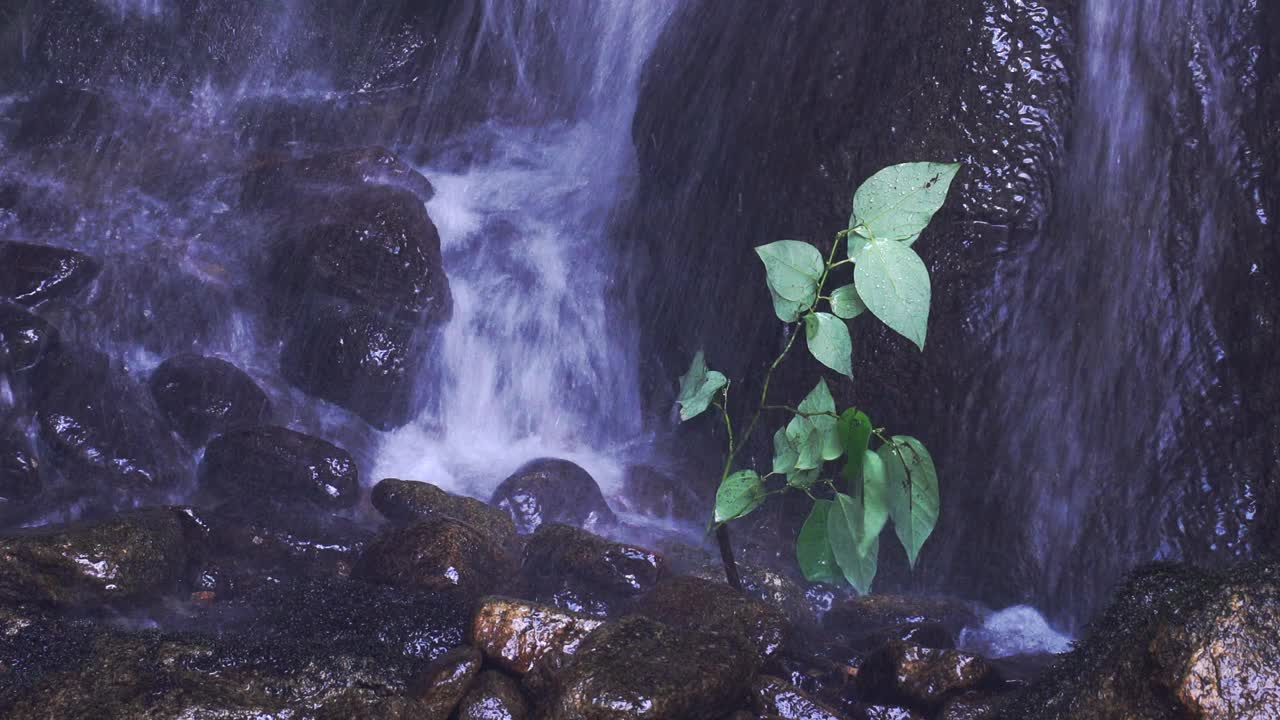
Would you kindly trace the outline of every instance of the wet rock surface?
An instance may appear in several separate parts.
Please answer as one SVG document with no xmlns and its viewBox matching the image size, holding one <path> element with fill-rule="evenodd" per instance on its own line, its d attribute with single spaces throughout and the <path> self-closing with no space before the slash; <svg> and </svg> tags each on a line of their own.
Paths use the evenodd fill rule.
<svg viewBox="0 0 1280 720">
<path fill-rule="evenodd" d="M 185 354 L 168 359 L 153 372 L 148 383 L 153 398 L 176 431 L 192 446 L 201 447 L 214 437 L 235 429 L 269 423 L 271 414 L 270 401 L 260 387 L 245 373 L 226 361 L 216 358 Z"/>
<path fill-rule="evenodd" d="M 531 592 L 538 599 L 571 610 L 601 615 L 618 613 L 656 585 L 666 569 L 661 555 L 642 547 L 614 542 L 577 528 L 556 523 L 544 523 L 527 539 L 522 571 Z"/>
<path fill-rule="evenodd" d="M 751 686 L 752 706 L 758 715 L 781 718 L 785 720 L 842 720 L 845 716 L 835 709 L 827 706 L 819 700 L 808 695 L 801 690 L 779 678 L 763 675 L 759 675 Z"/>
<path fill-rule="evenodd" d="M 572 655 L 586 636 L 603 624 L 603 620 L 587 615 L 568 611 L 552 606 L 505 597 L 488 597 L 480 602 L 472 620 L 470 631 L 470 641 L 482 650 L 487 660 L 505 670 L 518 674 L 527 674 L 542 658 L 558 655 Z"/>
<path fill-rule="evenodd" d="M 901 703 L 928 710 L 935 708 L 949 697 L 993 683 L 993 669 L 984 658 L 955 650 L 942 650 L 917 646 L 900 641 L 891 641 L 867 657 L 859 668 L 859 685 L 868 696 L 885 701 Z"/>
<path fill-rule="evenodd" d="M 528 462 L 503 481 L 495 490 L 490 503 L 510 513 L 519 533 L 531 533 L 545 522 L 556 522 L 591 529 L 614 524 L 615 517 L 596 482 L 585 469 L 567 460 L 543 458 Z"/>
<path fill-rule="evenodd" d="M 458 707 L 457 716 L 458 720 L 525 720 L 529 715 L 529 707 L 518 683 L 510 677 L 502 673 L 490 670 L 481 674 L 475 685 Z"/>
<path fill-rule="evenodd" d="M 0 302 L 0 372 L 21 372 L 35 367 L 44 357 L 47 351 L 58 342 L 58 332 L 51 324 L 16 304 Z"/>
<path fill-rule="evenodd" d="M 357 501 L 359 489 L 358 472 L 354 460 L 348 452 L 324 440 L 281 427 L 265 426 L 234 431 L 218 437 L 208 444 L 200 466 L 200 487 L 223 497 L 274 504 L 299 502 L 327 508 L 349 507 Z"/>
<path fill-rule="evenodd" d="M 682 629 L 705 629 L 738 636 L 748 641 L 760 658 L 768 658 L 778 653 L 785 645 L 791 633 L 791 628 L 781 612 L 760 601 L 749 598 L 724 584 L 689 576 L 674 576 L 661 581 L 654 590 L 644 597 L 636 609 L 637 613 Z"/>
<path fill-rule="evenodd" d="M 41 494 L 43 486 L 40 463 L 31 444 L 23 433 L 14 428 L 5 428 L 0 425 L 0 523 L 23 513 L 27 506 Z"/>
<path fill-rule="evenodd" d="M 490 536 L 500 544 L 504 544 L 515 535 L 515 527 L 509 515 L 494 507 L 477 499 L 451 494 L 430 483 L 387 478 L 377 483 L 371 491 L 371 503 L 382 515 L 399 524 L 413 524 L 417 522 L 443 517 L 466 523 Z"/>
<path fill-rule="evenodd" d="M 319 516 L 276 509 L 268 505 L 228 503 L 213 511 L 198 513 L 198 520 L 207 529 L 214 572 L 236 585 L 252 582 L 255 578 L 266 577 L 316 576 L 349 577 L 361 552 L 375 534 L 362 525 L 341 517 Z"/>
<path fill-rule="evenodd" d="M 170 509 L 148 509 L 119 514 L 110 520 L 14 531 L 0 535 L 0 603 L 30 603 L 54 608 L 92 610 L 125 603 L 154 600 L 177 585 L 188 562 L 187 521 L 181 511 Z"/>
<path fill-rule="evenodd" d="M 605 625 L 588 636 L 564 665 L 554 672 L 541 712 L 549 719 L 662 718 L 672 720 L 717 719 L 726 709 L 743 705 L 758 663 L 753 648 L 739 636 L 701 631 L 677 630 L 643 617 L 630 617 Z"/>
<path fill-rule="evenodd" d="M 336 150 L 306 157 L 267 157 L 259 159 L 245 175 L 241 199 L 245 207 L 281 209 L 281 205 L 291 203 L 307 196 L 322 195 L 364 185 L 391 185 L 408 190 L 425 202 L 434 195 L 434 189 L 428 179 L 384 147 L 375 146 Z"/>
<path fill-rule="evenodd" d="M 466 524 L 445 517 L 383 532 L 365 548 L 354 570 L 355 576 L 368 581 L 404 587 L 439 590 L 456 588 L 477 596 L 496 591 L 514 571 L 503 547 L 497 545 L 487 536 Z"/>
<path fill-rule="evenodd" d="M 0 241 L 0 300 L 7 300 L 27 306 L 35 306 L 49 300 L 69 297 L 83 290 L 98 274 L 100 267 L 98 263 L 80 252 L 64 248 L 11 241 Z"/>
<path fill-rule="evenodd" d="M 480 673 L 483 658 L 478 650 L 469 646 L 463 646 L 449 651 L 432 662 L 414 682 L 409 694 L 422 705 L 421 713 L 424 720 L 447 720 L 472 687 Z"/>
</svg>

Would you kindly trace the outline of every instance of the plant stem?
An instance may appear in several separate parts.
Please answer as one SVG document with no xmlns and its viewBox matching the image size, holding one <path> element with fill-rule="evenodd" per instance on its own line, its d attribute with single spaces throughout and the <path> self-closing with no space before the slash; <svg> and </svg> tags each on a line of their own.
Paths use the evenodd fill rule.
<svg viewBox="0 0 1280 720">
<path fill-rule="evenodd" d="M 742 585 L 733 553 L 727 524 L 720 524 L 716 531 L 719 549 L 728 584 L 736 590 L 742 591 Z"/>
</svg>

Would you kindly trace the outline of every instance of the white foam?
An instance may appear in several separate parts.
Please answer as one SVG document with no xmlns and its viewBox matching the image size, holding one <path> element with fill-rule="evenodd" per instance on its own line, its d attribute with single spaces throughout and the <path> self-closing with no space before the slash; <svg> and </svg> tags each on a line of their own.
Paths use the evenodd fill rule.
<svg viewBox="0 0 1280 720">
<path fill-rule="evenodd" d="M 960 634 L 960 648 L 995 658 L 1019 655 L 1048 653 L 1057 654 L 1071 650 L 1072 638 L 1052 628 L 1039 611 L 1028 605 L 1018 605 L 995 612 L 988 616 L 981 626 L 966 628 Z"/>
</svg>

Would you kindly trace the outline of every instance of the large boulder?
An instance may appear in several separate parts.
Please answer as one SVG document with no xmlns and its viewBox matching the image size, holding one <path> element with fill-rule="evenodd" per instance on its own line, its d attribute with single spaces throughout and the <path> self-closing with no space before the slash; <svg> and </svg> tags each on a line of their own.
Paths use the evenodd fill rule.
<svg viewBox="0 0 1280 720">
<path fill-rule="evenodd" d="M 376 483 L 371 492 L 371 502 L 379 512 L 393 522 L 406 525 L 437 518 L 449 518 L 466 523 L 488 535 L 501 544 L 506 544 L 515 534 L 515 526 L 509 515 L 493 506 L 473 498 L 451 494 L 430 483 L 410 481 L 389 478 Z"/>
<path fill-rule="evenodd" d="M 360 554 L 373 537 L 372 531 L 346 518 L 312 513 L 302 513 L 268 504 L 226 503 L 215 510 L 198 514 L 198 519 L 208 532 L 210 563 L 206 570 L 221 576 L 235 586 L 261 578 L 276 578 L 292 576 L 319 577 L 340 577 L 350 575 Z M 210 590 L 222 589 L 216 581 Z"/>
<path fill-rule="evenodd" d="M 660 581 L 654 589 L 643 598 L 636 609 L 637 613 L 657 620 L 672 627 L 691 631 L 700 630 L 740 636 L 750 644 L 761 660 L 774 657 L 784 648 L 791 633 L 786 617 L 778 610 L 765 603 L 742 594 L 726 584 L 689 576 L 673 576 Z"/>
<path fill-rule="evenodd" d="M 459 589 L 476 596 L 495 591 L 512 571 L 504 549 L 487 536 L 466 524 L 445 517 L 422 522 L 408 527 L 388 530 L 379 536 L 365 548 L 354 570 L 354 576 L 377 583 L 432 590 Z"/>
<path fill-rule="evenodd" d="M 642 547 L 614 542 L 577 528 L 556 523 L 543 523 L 527 540 L 522 571 L 531 592 L 536 599 L 575 611 L 610 616 L 653 588 L 663 574 L 665 565 L 662 556 Z"/>
<path fill-rule="evenodd" d="M 29 306 L 34 306 L 49 300 L 68 297 L 84 289 L 96 276 L 100 269 L 98 263 L 82 253 L 69 249 L 10 241 L 0 241 L 0 300 L 7 300 Z"/>
<path fill-rule="evenodd" d="M 540 709 L 541 716 L 551 720 L 613 720 L 618 719 L 711 720 L 745 704 L 758 661 L 754 649 L 738 635 L 672 628 L 645 617 L 632 616 L 603 626 L 586 638 L 576 652 L 551 674 Z"/>
<path fill-rule="evenodd" d="M 202 488 L 223 497 L 262 503 L 284 504 L 301 502 L 327 508 L 344 508 L 356 504 L 359 494 L 358 471 L 353 458 L 346 450 L 321 439 L 281 427 L 265 426 L 233 431 L 210 441 L 200 465 L 199 480 Z"/>
<path fill-rule="evenodd" d="M 601 619 L 547 605 L 505 597 L 488 597 L 480 602 L 473 616 L 470 631 L 471 642 L 482 650 L 489 662 L 507 671 L 519 674 L 526 674 L 543 658 L 572 655 L 585 637 L 604 623 Z"/>
<path fill-rule="evenodd" d="M 31 603 L 58 608 L 89 610 L 125 603 L 157 600 L 180 581 L 189 560 L 187 537 L 190 526 L 185 514 L 173 509 L 145 509 L 121 514 L 107 521 L 38 528 L 13 532 L 0 536 L 0 603 Z"/>
<path fill-rule="evenodd" d="M 271 406 L 268 397 L 247 374 L 224 360 L 188 354 L 169 358 L 155 370 L 149 380 L 149 388 L 156 403 L 178 433 L 192 445 L 198 447 L 205 445 L 212 437 L 243 427 L 263 424 L 270 420 Z"/>
<path fill-rule="evenodd" d="M 613 524 L 616 519 L 596 482 L 586 470 L 571 461 L 551 458 L 541 458 L 530 461 L 519 468 L 502 482 L 495 490 L 490 502 L 509 513 L 520 533 L 531 533 L 545 522 L 557 522 L 592 529 Z"/>
<path fill-rule="evenodd" d="M 1137 720 L 1178 717 L 1199 720 L 1258 720 L 1280 716 L 1280 564 L 1261 560 L 1220 573 L 1174 564 L 1155 564 L 1138 570 L 1117 593 L 1110 607 L 1093 622 L 1077 647 L 1044 673 L 1041 680 L 1003 708 L 995 717 L 1025 720 L 1083 720 L 1087 718 L 1129 718 Z"/>
</svg>

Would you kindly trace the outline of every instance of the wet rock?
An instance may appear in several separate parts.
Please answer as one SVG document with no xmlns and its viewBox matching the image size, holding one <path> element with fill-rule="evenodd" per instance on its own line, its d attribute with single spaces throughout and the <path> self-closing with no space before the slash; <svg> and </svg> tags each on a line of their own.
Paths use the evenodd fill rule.
<svg viewBox="0 0 1280 720">
<path fill-rule="evenodd" d="M 462 701 L 457 713 L 457 720 L 525 720 L 529 714 L 529 706 L 518 684 L 508 676 L 495 671 L 487 671 L 481 674 L 475 686 Z"/>
<path fill-rule="evenodd" d="M 339 302 L 312 306 L 287 337 L 281 360 L 281 372 L 288 380 L 303 391 L 351 410 L 378 429 L 389 430 L 402 426 L 415 417 L 422 405 L 415 393 L 415 384 L 430 353 L 435 333 L 364 306 L 349 306 Z"/>
<path fill-rule="evenodd" d="M 293 316 L 303 303 L 312 302 L 316 296 L 340 299 L 405 322 L 430 326 L 446 321 L 451 315 L 452 301 L 440 251 L 439 234 L 418 197 L 408 191 L 386 186 L 372 186 L 327 199 L 323 223 L 287 232 L 275 250 L 271 278 L 286 316 Z"/>
<path fill-rule="evenodd" d="M 627 605 L 640 595 L 652 589 L 663 574 L 664 564 L 662 556 L 638 546 L 613 542 L 580 529 L 557 523 L 542 523 L 528 540 L 525 549 L 523 572 L 530 590 L 536 598 L 567 609 L 601 615 L 609 614 Z"/>
<path fill-rule="evenodd" d="M 354 570 L 354 576 L 372 582 L 431 590 L 460 589 L 475 595 L 481 595 L 494 591 L 511 572 L 506 555 L 491 539 L 468 525 L 446 518 L 440 518 L 384 532 L 366 547 Z"/>
<path fill-rule="evenodd" d="M 447 720 L 469 691 L 479 675 L 483 659 L 480 652 L 471 646 L 461 646 L 446 653 L 432 662 L 414 682 L 408 694 L 422 704 L 421 717 L 425 720 Z"/>
<path fill-rule="evenodd" d="M 100 269 L 98 263 L 80 252 L 63 248 L 10 241 L 0 241 L 0 300 L 7 300 L 32 307 L 48 300 L 74 295 L 86 287 L 96 276 Z"/>
<path fill-rule="evenodd" d="M 998 697 L 976 693 L 966 693 L 947 702 L 937 716 L 937 720 L 987 720 L 994 717 L 998 706 Z"/>
<path fill-rule="evenodd" d="M 671 628 L 648 618 L 633 616 L 602 626 L 586 638 L 578 649 L 552 677 L 541 712 L 548 720 L 634 718 L 661 718 L 665 720 L 710 720 L 744 704 L 758 663 L 754 649 L 739 636 Z"/>
<path fill-rule="evenodd" d="M 941 650 L 916 646 L 893 640 L 867 657 L 859 669 L 859 686 L 868 697 L 907 704 L 922 709 L 936 708 L 949 697 L 984 686 L 994 680 L 992 668 L 983 658 L 955 650 Z"/>
<path fill-rule="evenodd" d="M 100 496 L 92 500 L 115 507 L 133 504 L 138 497 L 158 499 L 191 478 L 191 457 L 167 426 L 148 394 L 123 372 L 112 367 L 106 359 L 91 352 L 63 347 L 40 364 L 30 379 L 40 443 L 48 450 L 48 456 L 69 483 L 83 492 Z"/>
<path fill-rule="evenodd" d="M 377 510 L 391 521 L 402 524 L 410 524 L 440 517 L 450 518 L 466 523 L 487 534 L 500 544 L 504 544 L 515 535 L 515 527 L 509 515 L 477 499 L 451 494 L 430 483 L 409 481 L 388 478 L 381 481 L 371 490 L 371 502 Z"/>
<path fill-rule="evenodd" d="M 186 523 L 179 511 L 168 509 L 147 509 L 120 514 L 106 521 L 46 527 L 17 531 L 0 536 L 0 601 L 11 603 L 30 603 L 59 608 L 95 609 L 106 605 L 157 599 L 160 594 L 172 588 L 182 576 L 187 562 Z"/>
<path fill-rule="evenodd" d="M 1083 641 L 1043 674 L 1041 679 L 1000 709 L 995 717 L 1058 720 L 1099 717 L 1123 717 L 1138 720 L 1177 717 L 1201 719 L 1248 720 L 1276 717 L 1280 708 L 1280 563 L 1259 560 L 1222 572 L 1210 572 L 1179 564 L 1157 564 L 1141 568 L 1120 588 L 1108 609 L 1092 623 Z"/>
<path fill-rule="evenodd" d="M 786 619 L 779 611 L 764 603 L 745 596 L 725 584 L 690 576 L 675 576 L 661 580 L 653 591 L 646 595 L 635 609 L 638 614 L 657 620 L 673 627 L 688 630 L 700 630 L 737 635 L 748 641 L 761 659 L 773 657 L 784 647 L 791 633 Z"/>
<path fill-rule="evenodd" d="M 241 199 L 244 207 L 259 208 L 276 206 L 294 201 L 307 194 L 340 192 L 351 187 L 367 184 L 397 186 L 412 192 L 424 203 L 434 195 L 434 188 L 424 176 L 383 147 L 374 146 L 338 150 L 303 158 L 273 157 L 261 159 L 246 173 Z"/>
<path fill-rule="evenodd" d="M 973 607 L 965 602 L 944 597 L 912 596 L 885 594 L 874 594 L 849 598 L 835 604 L 824 618 L 824 627 L 829 631 L 851 638 L 865 638 L 875 634 L 927 633 L 933 637 L 930 646 L 942 644 L 941 630 L 951 635 L 951 644 L 947 647 L 954 647 L 955 639 L 964 628 L 979 623 L 979 618 Z"/>
<path fill-rule="evenodd" d="M 861 708 L 855 720 L 925 720 L 923 716 L 907 708 L 894 706 L 872 705 L 866 705 Z"/>
<path fill-rule="evenodd" d="M 52 325 L 18 305 L 0 302 L 0 372 L 29 370 L 38 364 L 44 357 L 47 351 L 58 342 L 58 332 Z"/>
<path fill-rule="evenodd" d="M 231 430 L 265 423 L 270 420 L 271 406 L 267 396 L 249 376 L 228 362 L 215 358 L 184 354 L 168 359 L 154 371 L 149 381 L 149 388 L 156 403 L 178 433 L 194 447 L 204 446 L 211 438 Z"/>
<path fill-rule="evenodd" d="M 471 642 L 482 650 L 489 662 L 513 673 L 526 674 L 542 658 L 552 655 L 572 655 L 586 636 L 604 623 L 600 619 L 542 604 L 502 597 L 490 597 L 482 600 L 473 617 L 470 632 Z"/>
<path fill-rule="evenodd" d="M 347 451 L 323 440 L 281 427 L 265 426 L 233 431 L 215 439 L 209 443 L 200 466 L 199 479 L 202 487 L 221 496 L 270 503 L 304 502 L 327 508 L 351 507 L 358 499 L 359 489 L 358 472 L 353 459 Z"/>
<path fill-rule="evenodd" d="M 23 512 L 27 506 L 41 494 L 43 483 L 39 462 L 27 438 L 14 429 L 0 429 L 0 522 Z"/>
<path fill-rule="evenodd" d="M 751 683 L 752 706 L 759 715 L 773 716 L 787 720 L 844 720 L 845 716 L 838 711 L 779 678 L 761 674 Z"/>
<path fill-rule="evenodd" d="M 804 588 L 777 570 L 745 562 L 738 562 L 738 569 L 743 591 L 746 595 L 779 610 L 796 628 L 809 629 L 816 625 L 818 621 L 814 611 L 814 604 Z M 717 558 L 698 565 L 687 574 L 720 583 L 726 583 L 723 563 Z"/>
<path fill-rule="evenodd" d="M 626 511 L 659 518 L 668 518 L 690 522 L 698 522 L 703 520 L 709 506 L 694 490 L 695 484 L 676 480 L 670 475 L 656 468 L 646 465 L 634 465 L 627 468 L 624 477 L 624 489 L 622 497 Z"/>
<path fill-rule="evenodd" d="M 345 518 L 279 510 L 269 505 L 227 503 L 216 510 L 199 515 L 208 529 L 212 553 L 223 575 L 251 581 L 253 576 L 350 576 L 359 555 L 374 536 L 371 531 Z"/>
<path fill-rule="evenodd" d="M 849 647 L 855 650 L 866 651 L 873 650 L 889 642 L 898 641 L 921 647 L 937 649 L 952 649 L 956 647 L 955 638 L 951 632 L 941 624 L 936 622 L 922 622 L 918 623 L 907 623 L 848 637 L 846 641 Z"/>
<path fill-rule="evenodd" d="M 531 533 L 545 522 L 558 522 L 590 529 L 614 523 L 616 519 L 595 481 L 586 470 L 571 461 L 549 458 L 542 458 L 528 462 L 503 481 L 494 492 L 490 502 L 511 514 L 519 533 Z"/>
</svg>

